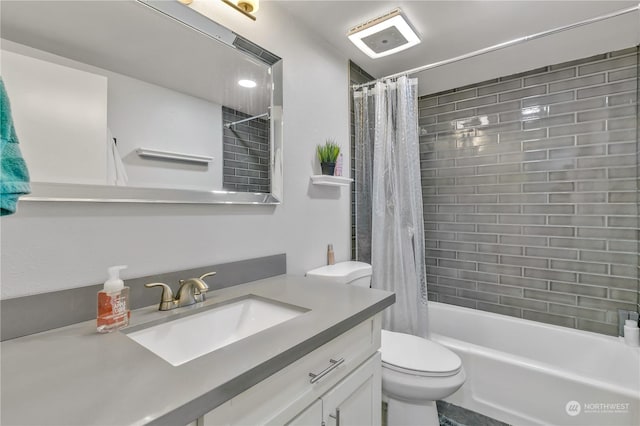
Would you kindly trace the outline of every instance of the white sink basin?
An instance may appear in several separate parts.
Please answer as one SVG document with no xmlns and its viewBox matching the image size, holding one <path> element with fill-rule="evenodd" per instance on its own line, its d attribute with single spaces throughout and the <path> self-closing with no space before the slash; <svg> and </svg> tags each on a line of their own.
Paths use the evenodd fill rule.
<svg viewBox="0 0 640 426">
<path fill-rule="evenodd" d="M 308 309 L 250 295 L 239 299 L 234 299 L 227 303 L 209 308 L 196 313 L 141 329 L 135 328 L 130 331 L 125 331 L 127 336 L 175 366 L 180 365 L 189 361 L 298 316 L 308 311 Z"/>
</svg>

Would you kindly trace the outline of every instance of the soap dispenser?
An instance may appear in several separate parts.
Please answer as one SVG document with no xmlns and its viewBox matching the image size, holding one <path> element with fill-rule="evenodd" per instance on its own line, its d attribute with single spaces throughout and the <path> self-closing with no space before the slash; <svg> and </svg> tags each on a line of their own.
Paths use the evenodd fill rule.
<svg viewBox="0 0 640 426">
<path fill-rule="evenodd" d="M 104 284 L 104 289 L 98 292 L 97 325 L 97 331 L 100 333 L 108 333 L 119 329 L 128 325 L 130 316 L 129 299 L 129 287 L 125 287 L 123 282 L 119 276 L 119 272 L 128 267 L 124 265 L 108 267 L 108 272 L 109 278 Z"/>
</svg>

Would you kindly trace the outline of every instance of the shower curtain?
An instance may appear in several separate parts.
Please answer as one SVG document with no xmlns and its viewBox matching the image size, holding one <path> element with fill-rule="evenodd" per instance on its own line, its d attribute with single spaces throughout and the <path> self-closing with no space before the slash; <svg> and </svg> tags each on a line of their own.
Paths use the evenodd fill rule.
<svg viewBox="0 0 640 426">
<path fill-rule="evenodd" d="M 370 262 L 373 268 L 372 287 L 395 292 L 397 302 L 383 313 L 383 329 L 428 337 L 427 316 L 427 290 L 424 245 L 424 233 L 418 131 L 417 80 L 401 77 L 394 81 L 379 82 L 372 89 L 366 88 L 354 91 L 356 151 L 356 240 L 358 260 Z"/>
</svg>

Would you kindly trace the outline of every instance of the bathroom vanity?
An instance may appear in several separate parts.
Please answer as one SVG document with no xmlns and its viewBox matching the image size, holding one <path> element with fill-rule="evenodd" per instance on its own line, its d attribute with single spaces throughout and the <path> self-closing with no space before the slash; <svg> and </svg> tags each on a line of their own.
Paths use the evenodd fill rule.
<svg viewBox="0 0 640 426">
<path fill-rule="evenodd" d="M 377 349 L 380 343 L 380 322 L 378 314 L 334 339 L 204 416 L 202 424 L 206 426 L 271 424 L 276 425 L 306 425 L 337 424 L 380 425 L 381 403 L 380 375 L 381 361 Z"/>
<path fill-rule="evenodd" d="M 308 278 L 282 275 L 211 292 L 206 302 L 162 313 L 154 306 L 133 311 L 129 328 L 105 335 L 95 334 L 95 320 L 2 342 L 2 424 L 63 424 L 67 425 L 114 424 L 122 425 L 155 424 L 233 425 L 262 424 L 380 424 L 380 385 L 380 312 L 395 302 L 393 293 L 323 282 Z M 297 316 L 181 364 L 173 365 L 127 335 L 158 324 L 165 324 L 247 298 L 252 298 L 301 309 Z M 195 334 L 205 340 L 212 331 L 204 328 Z"/>
</svg>

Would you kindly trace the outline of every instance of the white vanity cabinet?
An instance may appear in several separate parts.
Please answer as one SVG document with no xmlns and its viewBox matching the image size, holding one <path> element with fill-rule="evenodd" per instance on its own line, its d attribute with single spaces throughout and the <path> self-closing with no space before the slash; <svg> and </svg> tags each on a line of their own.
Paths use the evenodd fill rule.
<svg viewBox="0 0 640 426">
<path fill-rule="evenodd" d="M 364 321 L 286 367 L 207 414 L 197 424 L 206 426 L 261 425 L 329 426 L 380 425 L 381 409 L 381 363 L 379 354 L 381 327 L 381 316 L 379 314 Z"/>
<path fill-rule="evenodd" d="M 381 420 L 381 392 L 380 387 L 381 361 L 380 356 L 378 352 L 370 358 L 333 388 L 292 420 L 287 426 L 309 426 L 313 425 L 330 426 L 380 426 Z"/>
</svg>

